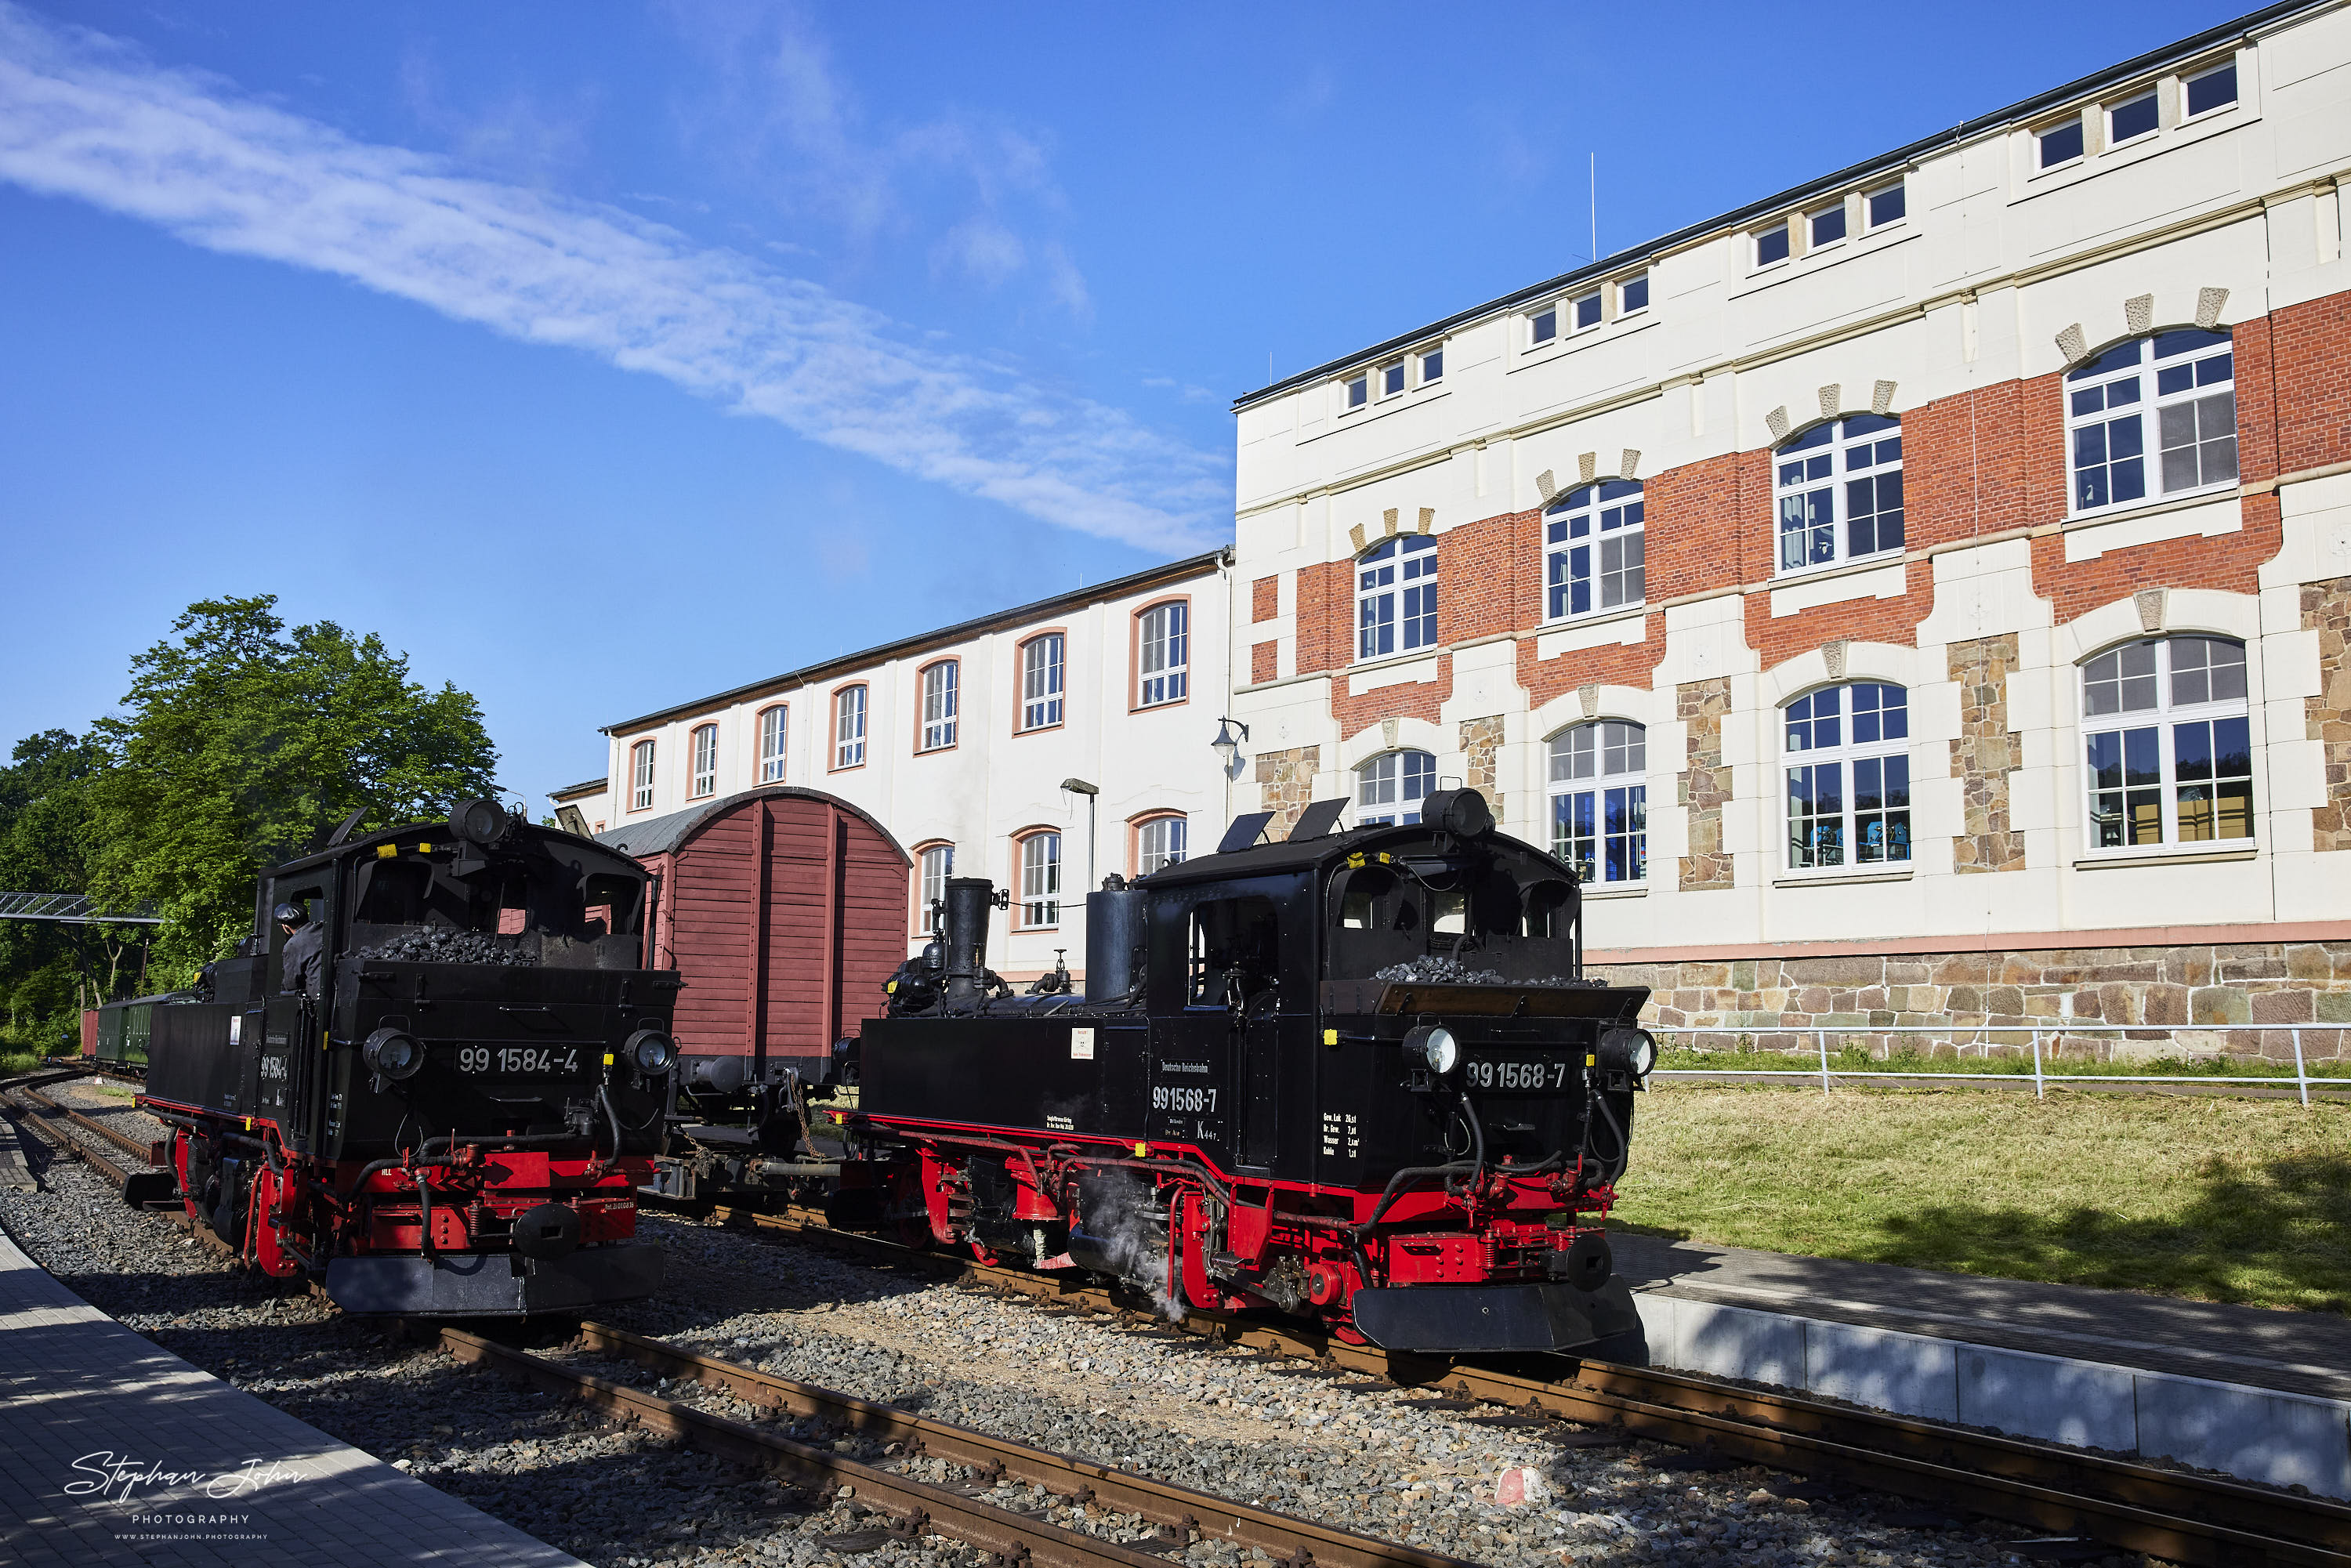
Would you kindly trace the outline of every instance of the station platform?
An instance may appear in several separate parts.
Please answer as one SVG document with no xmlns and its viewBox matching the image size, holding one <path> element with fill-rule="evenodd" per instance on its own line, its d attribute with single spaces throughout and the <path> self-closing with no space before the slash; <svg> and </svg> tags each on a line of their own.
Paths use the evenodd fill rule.
<svg viewBox="0 0 2351 1568">
<path fill-rule="evenodd" d="M 79 1300 L 0 1233 L 0 1562 L 42 1568 L 236 1564 L 287 1568 L 388 1568 L 397 1565 L 498 1563 L 537 1568 L 581 1568 L 578 1560 L 203 1372 Z"/>
<path fill-rule="evenodd" d="M 1805 1390 L 1888 1410 L 2085 1447 L 2164 1458 L 2335 1497 L 2351 1497 L 2351 1320 L 2327 1313 L 2268 1310 L 2101 1289 L 2032 1282 L 1682 1241 L 1614 1232 L 1615 1269 L 1635 1292 L 1651 1364 Z"/>
</svg>

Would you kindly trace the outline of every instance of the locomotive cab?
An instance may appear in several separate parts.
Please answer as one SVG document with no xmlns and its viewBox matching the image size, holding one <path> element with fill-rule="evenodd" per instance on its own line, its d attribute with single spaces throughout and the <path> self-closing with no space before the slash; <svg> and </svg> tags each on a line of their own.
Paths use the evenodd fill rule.
<svg viewBox="0 0 2351 1568">
<path fill-rule="evenodd" d="M 1628 1291 L 1613 1277 L 1602 1224 L 1628 1152 L 1634 1099 L 1655 1048 L 1636 1021 L 1647 990 L 1588 982 L 1581 975 L 1580 900 L 1573 870 L 1542 851 L 1495 831 L 1482 799 L 1465 789 L 1429 797 L 1426 820 L 1240 848 L 1165 868 L 1134 885 L 1090 895 L 1086 998 L 955 997 L 954 981 L 865 1030 L 863 1096 L 869 1122 L 915 1141 L 932 1235 L 1108 1273 L 1203 1308 L 1272 1307 L 1322 1317 L 1343 1334 L 1407 1351 L 1563 1350 L 1638 1330 Z M 983 1143 L 1024 1145 L 1024 1159 L 979 1151 Z M 969 935 L 950 931 L 947 952 L 969 947 Z M 1066 1257 L 1044 1255 L 1064 1235 Z"/>
<path fill-rule="evenodd" d="M 669 1032 L 676 977 L 643 968 L 652 880 L 635 864 L 585 840 L 510 821 L 493 802 L 469 801 L 448 822 L 388 830 L 282 866 L 260 880 L 255 936 L 211 969 L 211 998 L 155 1010 L 145 1104 L 172 1124 L 188 1210 L 266 1273 L 322 1276 L 328 1293 L 348 1312 L 473 1315 L 569 1311 L 650 1293 L 660 1282 L 660 1249 L 635 1240 L 635 1191 L 661 1143 L 675 1048 Z M 306 914 L 318 960 L 301 962 L 274 912 L 290 903 Z"/>
</svg>

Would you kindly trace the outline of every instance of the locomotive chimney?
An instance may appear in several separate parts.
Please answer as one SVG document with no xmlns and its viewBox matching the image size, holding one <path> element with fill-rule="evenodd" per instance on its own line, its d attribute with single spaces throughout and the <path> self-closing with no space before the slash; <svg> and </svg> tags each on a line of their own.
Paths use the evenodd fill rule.
<svg viewBox="0 0 2351 1568">
<path fill-rule="evenodd" d="M 950 1006 L 967 1005 L 977 998 L 984 964 L 989 913 L 994 902 L 992 883 L 987 879 L 950 877 L 946 883 L 946 1003 Z"/>
<path fill-rule="evenodd" d="M 1126 887 L 1120 877 L 1105 878 L 1102 890 L 1087 894 L 1087 938 L 1084 995 L 1087 1001 L 1108 1001 L 1128 996 L 1140 981 L 1144 945 L 1144 894 Z"/>
</svg>

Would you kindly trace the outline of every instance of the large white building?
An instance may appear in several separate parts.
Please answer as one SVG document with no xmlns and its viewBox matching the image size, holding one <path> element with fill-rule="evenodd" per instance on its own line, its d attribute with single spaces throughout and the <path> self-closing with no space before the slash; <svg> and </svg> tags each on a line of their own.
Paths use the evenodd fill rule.
<svg viewBox="0 0 2351 1568">
<path fill-rule="evenodd" d="M 1214 846 L 1231 795 L 1211 744 L 1228 686 L 1230 559 L 1221 550 L 810 666 L 607 727 L 609 773 L 551 797 L 583 829 L 625 847 L 630 826 L 763 784 L 793 784 L 834 793 L 874 815 L 914 858 L 916 876 L 906 920 L 910 943 L 925 936 L 924 913 L 948 873 L 987 876 L 1014 895 L 990 938 L 990 966 L 1012 980 L 1052 970 L 1061 948 L 1072 973 L 1082 975 L 1084 893 L 1110 873 L 1131 876 Z"/>
<path fill-rule="evenodd" d="M 1405 811 L 1432 781 L 1454 775 L 1497 796 L 1503 825 L 1586 867 L 1593 956 L 1657 988 L 1664 1021 L 1740 1026 L 2082 1019 L 2160 1024 L 2351 1023 L 2351 298 L 2340 183 L 2351 165 L 2351 8 L 2284 5 L 1359 351 L 1238 400 L 1234 716 L 1249 723 L 1264 806 L 1349 795 L 1364 817 Z"/>
</svg>

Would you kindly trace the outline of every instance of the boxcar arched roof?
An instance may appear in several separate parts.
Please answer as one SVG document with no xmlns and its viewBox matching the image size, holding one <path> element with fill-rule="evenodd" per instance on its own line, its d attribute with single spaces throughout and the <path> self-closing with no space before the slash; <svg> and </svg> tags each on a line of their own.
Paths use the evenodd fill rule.
<svg viewBox="0 0 2351 1568">
<path fill-rule="evenodd" d="M 904 863 L 911 867 L 912 858 L 887 828 L 867 811 L 837 796 L 801 787 L 776 785 L 758 788 L 697 804 L 684 810 L 622 825 L 594 835 L 599 843 L 637 858 L 674 852 L 708 824 L 740 806 L 763 799 L 799 799 L 828 803 L 864 821 Z"/>
</svg>

